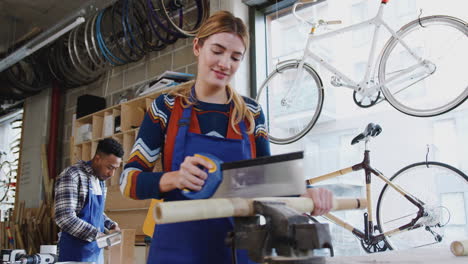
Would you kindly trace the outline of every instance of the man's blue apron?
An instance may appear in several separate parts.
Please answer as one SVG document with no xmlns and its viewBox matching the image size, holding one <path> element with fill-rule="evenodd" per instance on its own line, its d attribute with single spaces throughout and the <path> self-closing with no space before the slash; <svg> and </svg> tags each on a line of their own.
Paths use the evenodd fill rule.
<svg viewBox="0 0 468 264">
<path fill-rule="evenodd" d="M 157 225 L 154 232 L 147 264 L 231 264 L 231 249 L 225 245 L 225 240 L 227 233 L 233 229 L 232 219 L 227 218 L 223 218 L 171 224 L 165 224 Z M 246 132 L 246 127 L 243 121 L 239 124 L 242 135 L 242 139 L 236 139 L 222 138 L 189 132 L 190 123 L 192 111 L 191 105 L 183 110 L 182 118 L 178 121 L 179 125 L 173 152 L 172 165 L 172 170 L 178 170 L 185 157 L 202 152 L 209 153 L 219 158 L 225 162 L 229 162 L 251 158 L 251 151 L 249 138 Z M 167 193 L 165 201 L 183 200 L 187 199 L 181 194 L 179 188 Z M 246 250 L 237 250 L 237 260 L 239 264 L 255 263 L 248 261 Z"/>
<path fill-rule="evenodd" d="M 59 244 L 59 261 L 68 261 L 91 262 L 102 263 L 103 259 L 102 250 L 97 247 L 96 241 L 90 242 L 77 238 L 63 231 L 61 233 Z M 98 228 L 100 232 L 104 232 L 104 219 L 103 215 L 104 207 L 104 200 L 103 195 L 95 195 L 92 190 L 90 181 L 89 180 L 88 189 L 88 194 L 84 206 L 77 216 L 86 222 Z"/>
</svg>

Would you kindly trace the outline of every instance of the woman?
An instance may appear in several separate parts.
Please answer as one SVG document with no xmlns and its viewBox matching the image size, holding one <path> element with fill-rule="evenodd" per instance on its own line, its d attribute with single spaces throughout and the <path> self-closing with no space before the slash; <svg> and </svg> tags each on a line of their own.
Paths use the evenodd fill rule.
<svg viewBox="0 0 468 264">
<path fill-rule="evenodd" d="M 214 14 L 203 24 L 193 42 L 193 51 L 198 60 L 197 79 L 193 82 L 186 83 L 176 90 L 155 99 L 141 126 L 138 137 L 121 178 L 121 190 L 125 196 L 135 199 L 162 199 L 166 201 L 183 200 L 180 190 L 187 188 L 196 191 L 202 188 L 207 175 L 199 166 L 210 168 L 210 164 L 201 158 L 193 156 L 194 153 L 207 152 L 226 162 L 253 158 L 271 154 L 264 123 L 264 117 L 259 105 L 253 100 L 239 95 L 229 84 L 240 64 L 249 45 L 247 29 L 242 21 L 228 12 L 222 11 Z M 213 263 L 218 264 L 231 263 L 231 254 L 224 242 L 227 232 L 232 230 L 232 225 L 228 218 L 159 225 L 155 229 L 148 259 L 148 263 L 192 264 L 197 263 L 204 264 Z M 317 188 L 309 190 L 305 195 L 312 198 L 317 205 L 314 214 L 323 214 L 331 209 L 331 192 Z M 156 161 L 162 153 L 164 172 L 152 172 Z M 238 250 L 238 263 L 249 263 L 245 251 Z"/>
</svg>

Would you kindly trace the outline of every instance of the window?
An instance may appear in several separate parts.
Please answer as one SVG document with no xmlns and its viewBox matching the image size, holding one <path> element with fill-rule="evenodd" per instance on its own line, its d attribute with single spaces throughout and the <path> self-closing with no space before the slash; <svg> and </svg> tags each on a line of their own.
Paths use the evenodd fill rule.
<svg viewBox="0 0 468 264">
<path fill-rule="evenodd" d="M 350 140 L 364 130 L 368 123 L 373 122 L 382 125 L 383 131 L 379 136 L 372 138 L 368 145 L 372 167 L 390 177 L 402 168 L 412 163 L 424 161 L 427 145 L 434 145 L 436 150 L 430 153 L 436 161 L 446 162 L 468 173 L 468 136 L 466 132 L 468 127 L 468 102 L 439 117 L 419 118 L 402 114 L 385 101 L 368 108 L 361 108 L 353 102 L 353 90 L 331 85 L 332 73 L 311 59 L 307 61 L 319 75 L 324 85 L 324 105 L 319 120 L 308 134 L 295 143 L 287 145 L 271 145 L 272 153 L 277 154 L 301 150 L 305 151 L 306 178 L 315 177 L 345 168 L 362 161 L 364 144 L 350 145 Z M 265 23 L 261 26 L 266 33 L 266 42 L 259 42 L 252 40 L 264 54 L 254 63 L 267 66 L 271 70 L 275 69 L 276 62 L 286 59 L 298 58 L 302 56 L 309 27 L 299 27 L 290 10 L 286 9 L 263 16 Z M 362 32 L 345 34 L 311 44 L 310 50 L 337 68 L 355 81 L 361 81 L 366 69 L 370 42 L 361 40 L 367 34 Z M 299 12 L 312 20 L 324 19 L 329 20 L 341 19 L 344 23 L 340 25 L 318 30 L 317 35 L 371 18 L 376 14 L 381 1 L 360 1 L 323 0 L 303 8 Z M 417 9 L 413 0 L 403 1 L 394 0 L 388 3 L 384 18 L 394 30 L 398 30 L 402 25 L 417 17 L 420 5 L 430 6 L 443 5 L 439 0 L 418 1 Z M 467 215 L 461 204 L 462 193 L 452 194 L 441 191 L 444 205 L 457 211 L 453 224 L 448 232 L 454 233 L 466 230 Z M 348 232 L 332 224 L 331 228 L 337 255 L 347 255 L 358 254 L 359 242 Z M 337 190 L 345 185 L 355 194 L 364 194 L 362 172 L 357 172 L 320 183 Z M 457 1 L 455 5 L 446 5 L 443 13 L 466 18 L 466 12 L 462 14 L 462 5 L 468 6 L 468 2 Z M 362 211 L 342 213 L 345 220 L 362 229 Z M 383 182 L 373 177 L 372 184 L 374 201 L 377 201 Z M 423 98 L 434 96 L 433 91 L 426 91 L 422 81 L 414 93 Z M 377 57 L 388 38 L 389 34 L 380 34 L 376 47 Z M 311 100 L 305 91 L 295 106 L 300 113 L 301 106 Z M 284 129 L 288 129 L 290 120 L 286 120 L 282 125 Z M 307 85 L 302 84 L 303 90 L 307 90 Z M 409 57 L 402 53 L 401 59 Z M 462 204 L 467 208 L 466 198 Z M 377 61 L 371 61 L 373 67 Z M 256 81 L 262 83 L 264 79 Z"/>
<path fill-rule="evenodd" d="M 464 193 L 460 192 L 461 193 L 449 193 L 441 194 L 441 204 L 446 207 L 447 207 L 450 212 L 450 215 L 447 214 L 447 210 L 442 210 L 444 222 L 448 222 L 450 218 L 450 225 L 465 225 L 467 222 L 465 202 Z"/>
<path fill-rule="evenodd" d="M 434 143 L 437 149 L 436 158 L 438 160 L 446 162 L 453 166 L 457 167 L 459 163 L 459 156 L 457 152 L 458 146 L 458 139 L 456 131 L 455 123 L 453 119 L 444 120 L 436 121 L 433 126 L 434 132 Z"/>
<path fill-rule="evenodd" d="M 15 193 L 16 175 L 18 166 L 19 152 L 19 140 L 21 139 L 22 109 L 21 109 L 0 118 L 0 199 L 2 199 L 0 205 L 0 221 L 5 221 L 9 210 L 12 210 L 15 202 Z"/>
<path fill-rule="evenodd" d="M 352 140 L 359 132 L 355 130 L 357 132 L 346 134 L 342 134 L 340 137 L 340 141 L 339 158 L 340 162 L 339 164 L 339 168 L 346 168 L 362 161 L 363 155 L 363 148 L 358 145 L 351 145 Z M 365 183 L 363 177 L 364 173 L 362 170 L 357 172 L 352 172 L 348 174 L 341 177 L 341 183 L 353 185 L 362 185 Z"/>
<path fill-rule="evenodd" d="M 368 2 L 370 1 L 362 1 L 360 2 L 352 5 L 351 8 L 351 20 L 352 24 L 356 24 L 357 23 L 362 22 L 367 19 L 368 19 Z M 365 27 L 353 32 L 352 39 L 352 43 L 354 47 L 358 47 L 363 45 L 364 44 L 369 41 L 369 37 L 372 31 L 371 32 L 372 27 Z"/>
<path fill-rule="evenodd" d="M 397 16 L 401 18 L 406 18 L 406 16 L 410 15 L 415 13 L 416 9 L 416 4 L 415 0 L 407 0 L 403 1 L 395 1 L 397 13 Z"/>
</svg>

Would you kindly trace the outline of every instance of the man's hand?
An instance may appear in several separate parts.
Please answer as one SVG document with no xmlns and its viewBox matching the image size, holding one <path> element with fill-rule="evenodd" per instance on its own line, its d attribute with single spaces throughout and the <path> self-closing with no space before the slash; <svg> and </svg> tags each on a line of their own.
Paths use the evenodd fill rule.
<svg viewBox="0 0 468 264">
<path fill-rule="evenodd" d="M 333 203 L 333 197 L 334 197 L 332 192 L 326 189 L 322 188 L 308 188 L 305 193 L 300 196 L 303 197 L 307 197 L 312 199 L 314 203 L 314 209 L 311 213 L 315 216 L 322 215 L 327 213 L 332 209 Z"/>
<path fill-rule="evenodd" d="M 115 222 L 114 225 L 113 224 L 110 228 L 110 230 L 114 231 L 118 232 L 116 231 L 121 231 L 120 226 L 119 228 L 118 223 Z"/>
</svg>

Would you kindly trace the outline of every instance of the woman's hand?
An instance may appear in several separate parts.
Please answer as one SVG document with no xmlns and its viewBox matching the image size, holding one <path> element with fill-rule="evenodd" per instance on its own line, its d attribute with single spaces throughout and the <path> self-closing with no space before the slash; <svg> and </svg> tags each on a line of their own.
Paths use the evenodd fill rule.
<svg viewBox="0 0 468 264">
<path fill-rule="evenodd" d="M 333 197 L 334 197 L 332 192 L 326 189 L 322 188 L 308 188 L 305 193 L 300 196 L 303 197 L 307 197 L 312 199 L 314 203 L 314 209 L 311 213 L 315 216 L 322 215 L 327 213 L 332 209 L 333 203 Z"/>
<path fill-rule="evenodd" d="M 203 186 L 208 176 L 206 172 L 199 168 L 198 165 L 200 165 L 210 170 L 212 166 L 208 161 L 200 157 L 194 156 L 187 156 L 181 165 L 179 170 L 165 173 L 161 178 L 160 183 L 160 192 L 168 192 L 174 189 L 189 189 L 195 191 L 199 191 Z"/>
</svg>

